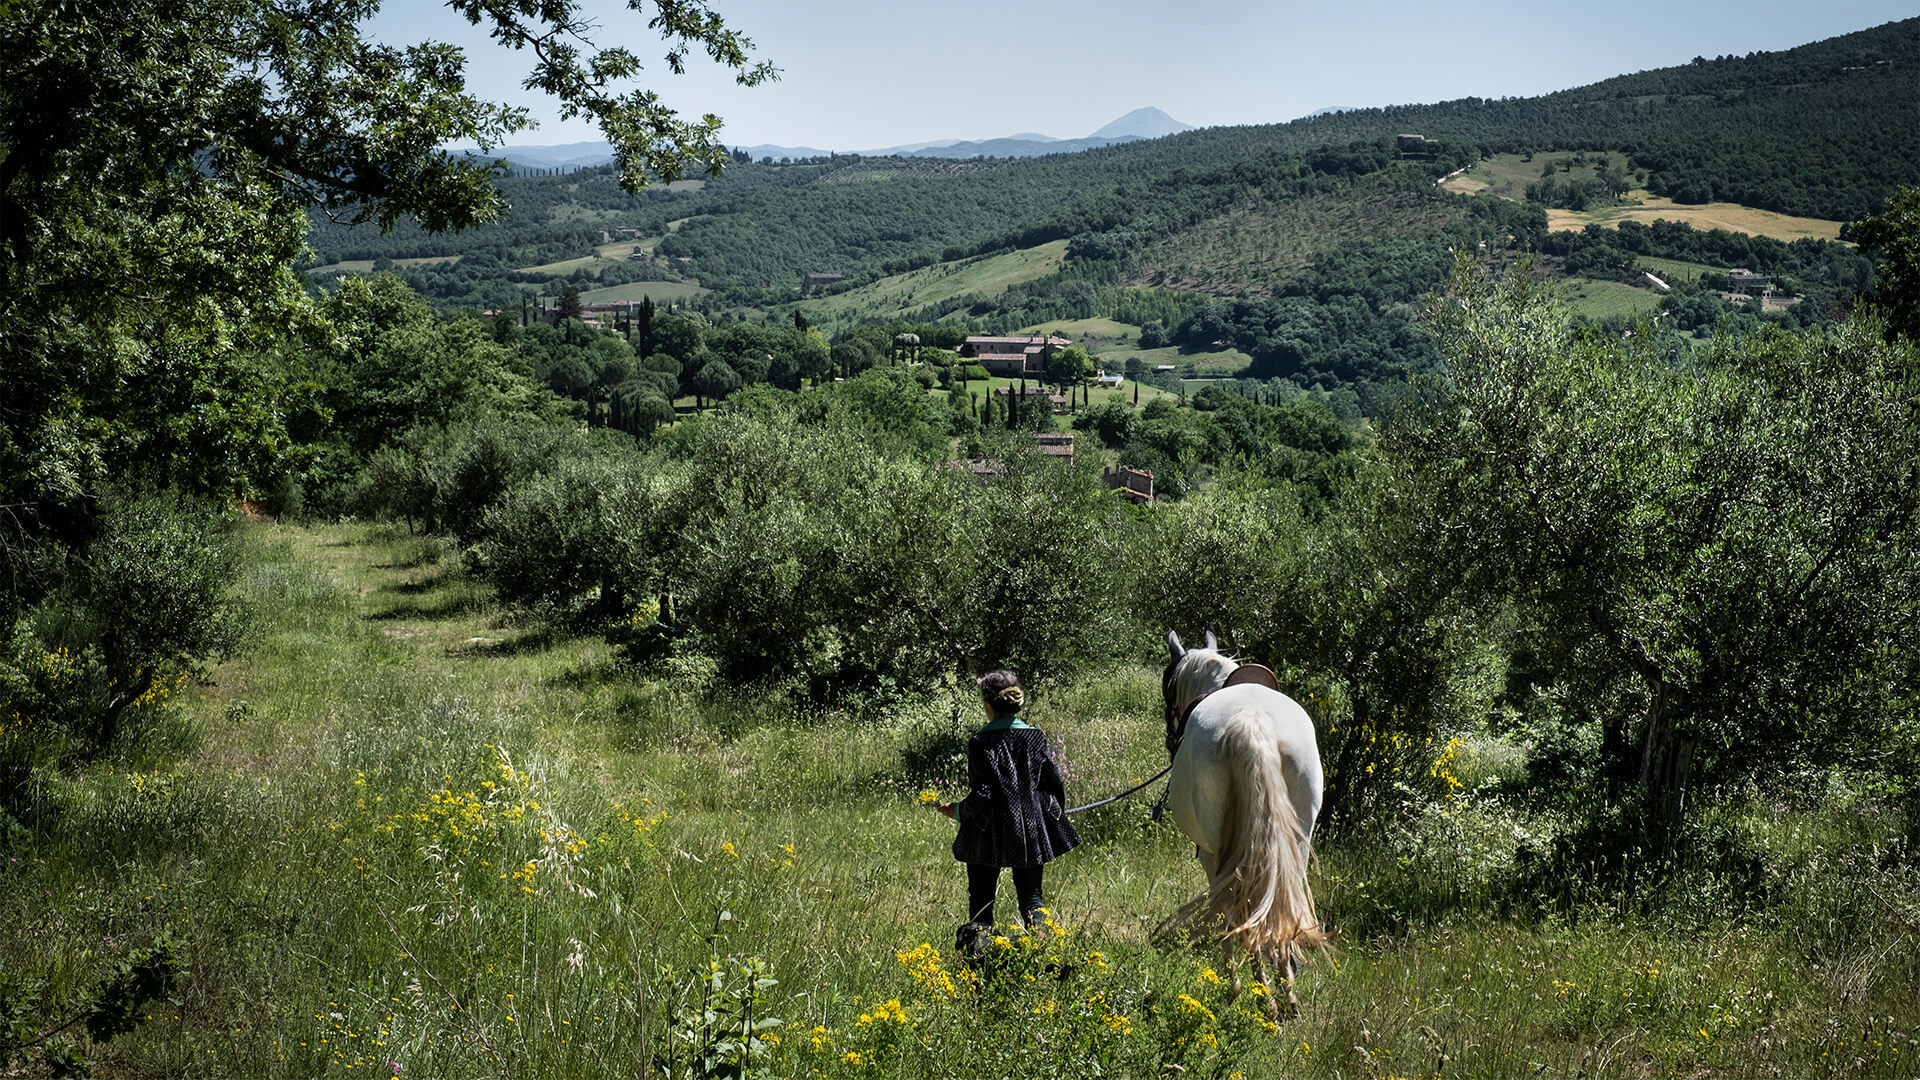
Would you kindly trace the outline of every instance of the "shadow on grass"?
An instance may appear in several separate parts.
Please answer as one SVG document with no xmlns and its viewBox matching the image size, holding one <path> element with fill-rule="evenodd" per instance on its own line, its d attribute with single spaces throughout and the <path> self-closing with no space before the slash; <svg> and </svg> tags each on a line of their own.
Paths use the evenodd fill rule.
<svg viewBox="0 0 1920 1080">
<path fill-rule="evenodd" d="M 365 617 L 372 622 L 416 619 L 431 621 L 448 619 L 472 613 L 487 607 L 487 599 L 482 595 L 470 592 L 456 592 L 452 594 L 415 602 L 404 602 L 370 612 Z"/>
<path fill-rule="evenodd" d="M 905 741 L 901 748 L 901 762 L 906 784 L 912 787 L 964 787 L 967 773 L 967 750 L 970 733 L 959 729 L 940 728 L 916 732 Z"/>
<path fill-rule="evenodd" d="M 406 595 L 419 595 L 454 584 L 454 577 L 444 568 L 440 568 L 415 581 L 402 581 L 380 586 L 379 592 Z"/>
<path fill-rule="evenodd" d="M 503 658 L 543 652 L 567 641 L 570 636 L 550 628 L 540 627 L 497 639 L 476 638 L 447 650 L 450 656 L 466 658 Z"/>
<path fill-rule="evenodd" d="M 445 553 L 443 546 L 438 540 L 423 539 L 409 542 L 403 541 L 391 545 L 402 549 L 387 561 L 368 563 L 371 568 L 383 570 L 406 570 L 440 562 Z M 351 544 L 341 546 L 359 546 Z"/>
</svg>

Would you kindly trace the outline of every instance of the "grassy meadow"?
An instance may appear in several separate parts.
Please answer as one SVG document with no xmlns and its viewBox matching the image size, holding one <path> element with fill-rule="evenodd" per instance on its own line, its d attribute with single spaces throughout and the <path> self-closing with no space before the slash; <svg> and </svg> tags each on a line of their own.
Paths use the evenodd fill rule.
<svg viewBox="0 0 1920 1080">
<path fill-rule="evenodd" d="M 691 282 L 631 282 L 618 285 L 592 289 L 580 292 L 582 303 L 613 303 L 630 301 L 634 302 L 649 297 L 662 304 L 672 301 L 686 301 L 708 293 L 707 289 Z"/>
<path fill-rule="evenodd" d="M 1627 318 L 1652 317 L 1663 295 L 1649 283 L 1644 288 L 1619 282 L 1573 277 L 1561 283 L 1561 294 L 1574 310 L 1595 320 L 1621 315 Z"/>
<path fill-rule="evenodd" d="M 811 322 L 820 323 L 867 314 L 888 314 L 937 305 L 974 295 L 997 296 L 1010 286 L 1032 281 L 1057 271 L 1065 261 L 1067 241 L 1058 240 L 1030 248 L 936 264 L 901 274 L 884 277 L 863 286 L 825 296 L 801 301 L 798 307 Z"/>
<path fill-rule="evenodd" d="M 972 975 L 951 954 L 965 883 L 947 849 L 953 826 L 921 803 L 925 791 L 957 796 L 962 738 L 978 722 L 966 692 L 933 690 L 831 709 L 716 685 L 698 662 L 643 676 L 616 668 L 600 641 L 570 638 L 497 606 L 444 543 L 381 526 L 249 527 L 244 591 L 258 613 L 251 650 L 146 712 L 145 735 L 117 755 L 44 783 L 8 832 L 0 900 L 0 973 L 44 980 L 50 999 L 99 979 L 128 948 L 166 941 L 179 964 L 170 995 L 145 1006 L 130 1032 L 88 1048 L 98 1076 L 395 1077 L 721 1075 L 860 1077 L 1914 1076 L 1920 1020 L 1920 879 L 1901 812 L 1873 795 L 1791 781 L 1769 792 L 1725 793 L 1701 815 L 1713 851 L 1669 867 L 1537 881 L 1524 854 L 1554 837 L 1557 818 L 1527 801 L 1513 748 L 1474 734 L 1419 755 L 1454 794 L 1317 846 L 1312 886 L 1339 943 L 1304 968 L 1298 1016 L 1268 1024 L 1255 990 L 1232 998 L 1216 951 L 1155 937 L 1161 920 L 1203 886 L 1190 845 L 1141 798 L 1079 818 L 1087 844 L 1048 867 L 1054 930 L 995 943 L 992 963 Z M 1040 698 L 1028 717 L 1058 739 L 1072 797 L 1093 799 L 1131 784 L 1163 764 L 1156 668 L 1116 668 Z M 37 1048 L 9 1076 L 55 1071 Z"/>
</svg>

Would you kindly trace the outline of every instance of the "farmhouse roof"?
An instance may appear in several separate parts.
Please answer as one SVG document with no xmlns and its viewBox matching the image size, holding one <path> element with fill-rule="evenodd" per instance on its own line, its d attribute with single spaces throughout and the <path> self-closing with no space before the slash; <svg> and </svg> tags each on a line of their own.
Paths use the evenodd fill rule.
<svg viewBox="0 0 1920 1080">
<path fill-rule="evenodd" d="M 1071 340 L 1057 335 L 1048 334 L 1044 337 L 1036 335 L 1010 336 L 968 336 L 964 342 L 975 347 L 1001 345 L 1019 346 L 1023 349 L 1038 349 L 1048 345 L 1063 347 L 1072 344 Z"/>
<path fill-rule="evenodd" d="M 1039 433 L 1035 435 L 1038 452 L 1044 457 L 1061 457 L 1071 460 L 1074 456 L 1075 445 L 1073 433 Z"/>
</svg>

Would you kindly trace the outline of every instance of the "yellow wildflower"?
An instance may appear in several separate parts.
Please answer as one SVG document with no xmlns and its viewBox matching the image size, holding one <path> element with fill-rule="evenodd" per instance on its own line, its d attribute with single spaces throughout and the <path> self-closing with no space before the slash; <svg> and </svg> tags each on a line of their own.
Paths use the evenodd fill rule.
<svg viewBox="0 0 1920 1080">
<path fill-rule="evenodd" d="M 1192 996 L 1182 993 L 1176 1000 L 1182 1011 L 1190 1015 L 1201 1017 L 1209 1021 L 1215 1019 L 1214 1015 L 1210 1009 Z"/>
</svg>

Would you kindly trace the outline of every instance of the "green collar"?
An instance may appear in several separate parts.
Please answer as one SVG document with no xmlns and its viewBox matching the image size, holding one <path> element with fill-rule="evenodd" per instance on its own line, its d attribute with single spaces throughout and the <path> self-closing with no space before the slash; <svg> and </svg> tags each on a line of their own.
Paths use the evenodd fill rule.
<svg viewBox="0 0 1920 1080">
<path fill-rule="evenodd" d="M 998 717 L 987 724 L 981 729 L 983 732 L 1030 728 L 1029 726 L 1016 715 Z"/>
</svg>

